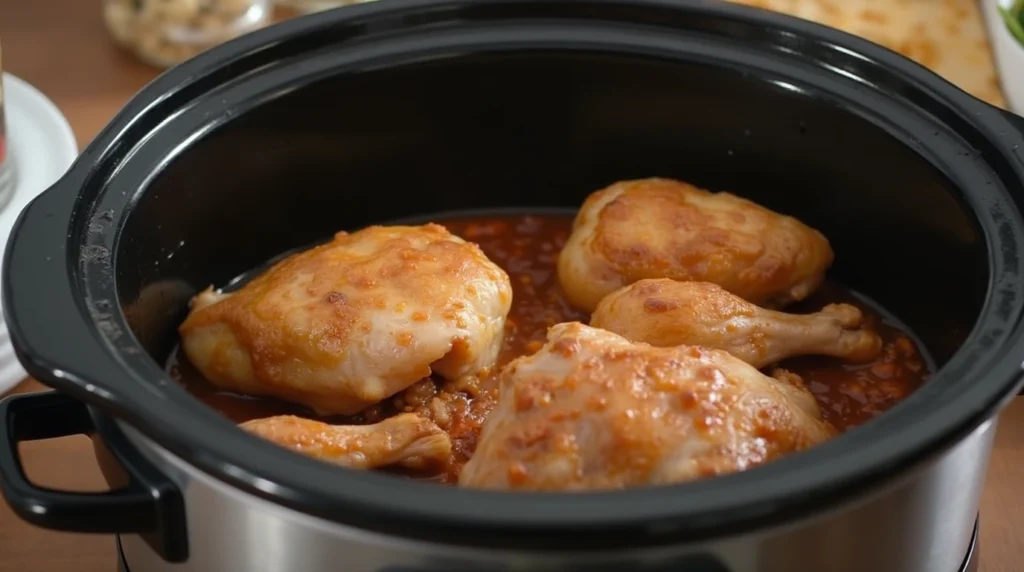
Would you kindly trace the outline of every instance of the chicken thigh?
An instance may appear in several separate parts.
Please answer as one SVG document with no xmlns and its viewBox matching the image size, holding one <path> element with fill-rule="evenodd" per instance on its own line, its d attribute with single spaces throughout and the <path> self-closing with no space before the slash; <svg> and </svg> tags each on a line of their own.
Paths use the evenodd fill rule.
<svg viewBox="0 0 1024 572">
<path fill-rule="evenodd" d="M 371 227 L 352 233 L 339 232 L 331 242 L 287 257 L 234 293 L 218 293 L 210 289 L 196 296 L 190 313 L 180 328 L 183 349 L 191 362 L 216 387 L 244 394 L 276 397 L 307 406 L 320 414 L 354 414 L 434 373 L 448 379 L 477 374 L 494 365 L 501 347 L 513 293 L 507 274 L 487 258 L 475 244 L 466 242 L 436 224 L 420 226 Z"/>
<path fill-rule="evenodd" d="M 276 444 L 317 459 L 356 469 L 370 469 L 398 465 L 409 468 L 420 469 L 431 464 L 446 463 L 451 453 L 451 441 L 448 435 L 433 422 L 413 413 L 403 413 L 371 425 L 332 425 L 318 421 L 287 415 L 252 420 L 241 424 L 241 428 Z"/>
<path fill-rule="evenodd" d="M 475 454 L 460 472 L 460 486 L 505 490 L 579 491 L 682 482 L 743 470 L 816 445 L 835 435 L 835 429 L 823 420 L 813 396 L 791 375 L 785 381 L 767 377 L 753 367 L 723 351 L 690 346 L 663 348 L 631 342 L 616 334 L 577 323 L 560 323 L 549 330 L 547 342 L 537 353 L 512 361 L 501 370 L 498 404 L 483 425 Z"/>
<path fill-rule="evenodd" d="M 611 293 L 599 303 L 589 325 L 614 332 L 632 341 L 643 342 L 658 346 L 697 345 L 724 350 L 759 369 L 788 357 L 813 354 L 834 356 L 853 362 L 871 361 L 880 354 L 883 342 L 877 334 L 864 328 L 862 312 L 849 304 L 830 304 L 815 314 L 801 315 L 767 310 L 745 301 L 716 285 L 704 282 L 682 282 L 665 279 L 645 279 Z"/>
<path fill-rule="evenodd" d="M 683 281 L 704 281 L 714 283 L 755 304 L 774 307 L 805 298 L 819 286 L 834 256 L 826 237 L 793 218 L 775 213 L 754 203 L 725 192 L 712 193 L 675 180 L 653 178 L 620 182 L 590 195 L 582 205 L 569 238 L 558 259 L 558 279 L 570 303 L 590 313 L 604 296 L 619 288 L 645 278 L 667 278 Z"/>
</svg>

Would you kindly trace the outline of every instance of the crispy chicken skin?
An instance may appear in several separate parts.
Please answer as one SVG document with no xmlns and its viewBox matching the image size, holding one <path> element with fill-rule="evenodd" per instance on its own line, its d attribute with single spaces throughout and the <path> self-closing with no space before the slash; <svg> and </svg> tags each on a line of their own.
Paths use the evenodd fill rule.
<svg viewBox="0 0 1024 572">
<path fill-rule="evenodd" d="M 451 379 L 479 373 L 494 365 L 503 342 L 505 321 L 513 298 L 509 277 L 474 244 L 463 241 L 437 224 L 420 226 L 374 226 L 352 233 L 339 232 L 331 242 L 287 257 L 234 293 L 222 294 L 209 289 L 195 297 L 190 314 L 179 329 L 185 354 L 207 379 L 219 388 L 244 394 L 276 397 L 309 407 L 320 414 L 352 414 L 393 395 L 432 373 Z"/>
<path fill-rule="evenodd" d="M 616 334 L 577 323 L 562 323 L 550 328 L 546 344 L 537 353 L 514 360 L 501 370 L 498 405 L 483 425 L 476 452 L 460 473 L 459 486 L 503 490 L 576 491 L 674 483 L 744 470 L 825 441 L 836 433 L 832 426 L 823 421 L 814 398 L 793 375 L 781 380 L 767 377 L 753 367 L 723 351 L 690 346 L 663 348 L 631 342 Z"/>
<path fill-rule="evenodd" d="M 616 183 L 588 196 L 575 219 L 573 231 L 558 259 L 558 279 L 569 301 L 584 311 L 592 312 L 604 295 L 644 278 L 668 278 L 676 280 L 712 282 L 755 304 L 774 308 L 806 297 L 819 286 L 834 256 L 826 237 L 791 217 L 780 215 L 754 203 L 725 192 L 712 193 L 673 179 L 650 178 Z"/>
<path fill-rule="evenodd" d="M 431 464 L 442 464 L 448 461 L 452 447 L 450 437 L 433 422 L 413 413 L 403 413 L 371 425 L 332 425 L 318 421 L 287 415 L 251 420 L 240 425 L 243 429 L 274 443 L 311 457 L 355 469 L 370 469 L 397 465 L 409 468 L 422 468 Z"/>
<path fill-rule="evenodd" d="M 665 347 L 681 345 L 697 345 L 724 350 L 759 369 L 788 357 L 814 354 L 838 357 L 853 362 L 867 362 L 879 357 L 883 341 L 877 334 L 865 328 L 861 311 L 849 304 L 830 304 L 817 313 L 801 315 L 763 309 L 728 292 L 716 285 L 704 282 L 682 282 L 665 279 L 645 279 L 611 293 L 599 303 L 591 318 L 590 325 L 614 332 L 630 340 Z"/>
</svg>

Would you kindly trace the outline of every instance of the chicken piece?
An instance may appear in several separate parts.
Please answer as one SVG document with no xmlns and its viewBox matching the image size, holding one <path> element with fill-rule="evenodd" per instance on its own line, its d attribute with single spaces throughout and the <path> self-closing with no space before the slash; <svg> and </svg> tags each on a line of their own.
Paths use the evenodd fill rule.
<svg viewBox="0 0 1024 572">
<path fill-rule="evenodd" d="M 413 413 L 403 413 L 371 425 L 332 425 L 318 421 L 287 415 L 251 420 L 239 426 L 251 433 L 284 447 L 314 458 L 355 469 L 371 469 L 396 465 L 416 469 L 447 462 L 450 456 L 452 447 L 449 435 L 431 421 Z"/>
<path fill-rule="evenodd" d="M 179 329 L 185 353 L 208 381 L 223 389 L 250 395 L 273 396 L 307 406 L 318 413 L 351 415 L 400 391 L 433 373 L 450 380 L 479 373 L 495 364 L 504 336 L 504 326 L 513 296 L 508 274 L 488 259 L 478 247 L 455 236 L 437 224 L 419 226 L 370 227 L 354 233 L 339 232 L 331 242 L 287 257 L 234 293 L 222 294 L 209 289 L 195 297 L 191 312 Z"/>
<path fill-rule="evenodd" d="M 799 315 L 763 309 L 740 298 L 713 284 L 704 282 L 682 282 L 665 279 L 645 279 L 611 293 L 599 303 L 591 318 L 590 325 L 616 333 L 632 341 L 648 343 L 657 346 L 697 345 L 724 350 L 757 368 L 763 367 L 789 357 L 814 354 L 834 356 L 853 362 L 866 362 L 875 359 L 881 352 L 883 342 L 877 334 L 865 328 L 861 311 L 849 304 L 830 304 L 815 314 Z"/>
<path fill-rule="evenodd" d="M 833 427 L 822 419 L 814 397 L 801 385 L 768 377 L 753 367 L 723 351 L 690 346 L 663 348 L 631 342 L 616 334 L 577 323 L 562 323 L 550 328 L 546 345 L 535 354 L 516 359 L 501 370 L 498 405 L 485 421 L 474 456 L 462 469 L 459 485 L 487 489 L 551 491 L 596 490 L 682 482 L 744 470 L 826 441 L 836 433 Z"/>
<path fill-rule="evenodd" d="M 558 279 L 570 303 L 590 313 L 603 297 L 617 289 L 645 278 L 668 278 L 683 281 L 712 282 L 753 303 L 774 308 L 806 297 L 819 286 L 834 258 L 826 237 L 791 217 L 780 215 L 752 202 L 724 192 L 712 193 L 678 181 L 654 178 L 616 183 L 587 197 L 574 222 L 573 231 L 558 259 Z"/>
</svg>

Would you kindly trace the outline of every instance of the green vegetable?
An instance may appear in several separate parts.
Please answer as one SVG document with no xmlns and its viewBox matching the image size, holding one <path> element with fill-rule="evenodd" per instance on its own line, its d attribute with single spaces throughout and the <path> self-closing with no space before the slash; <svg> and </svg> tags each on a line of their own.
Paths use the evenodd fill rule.
<svg viewBox="0 0 1024 572">
<path fill-rule="evenodd" d="M 1005 21 L 1007 26 L 1010 31 L 1023 46 L 1024 44 L 1024 0 L 1015 0 L 1010 8 L 998 7 Z"/>
</svg>

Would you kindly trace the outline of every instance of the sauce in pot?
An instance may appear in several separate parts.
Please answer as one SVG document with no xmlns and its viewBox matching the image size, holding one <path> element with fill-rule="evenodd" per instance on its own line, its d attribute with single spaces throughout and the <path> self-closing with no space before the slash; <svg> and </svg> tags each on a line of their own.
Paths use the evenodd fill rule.
<svg viewBox="0 0 1024 572">
<path fill-rule="evenodd" d="M 435 221 L 464 239 L 479 244 L 488 257 L 508 273 L 514 290 L 512 309 L 508 317 L 504 345 L 495 371 L 513 358 L 535 351 L 543 344 L 548 326 L 567 321 L 587 322 L 589 316 L 572 308 L 565 300 L 557 283 L 556 259 L 571 230 L 571 215 L 513 215 L 482 218 L 457 218 Z M 849 429 L 887 410 L 923 383 L 931 373 L 928 363 L 908 330 L 876 305 L 835 283 L 826 283 L 810 298 L 787 310 L 799 313 L 816 311 L 828 303 L 846 302 L 861 309 L 870 327 L 884 338 L 884 350 L 878 359 L 869 364 L 849 365 L 834 357 L 802 357 L 784 361 L 778 366 L 800 376 L 818 400 L 825 418 L 841 430 Z M 473 384 L 427 379 L 351 418 L 323 418 L 332 423 L 372 423 L 400 411 L 417 411 L 431 418 L 453 437 L 454 453 L 448 465 L 436 473 L 409 475 L 449 483 L 456 482 L 459 470 L 473 452 L 481 424 L 494 403 L 496 391 L 493 374 Z M 272 399 L 246 397 L 220 391 L 208 384 L 179 350 L 174 353 L 168 364 L 169 373 L 193 395 L 236 422 L 282 414 L 317 417 L 303 408 Z"/>
</svg>

